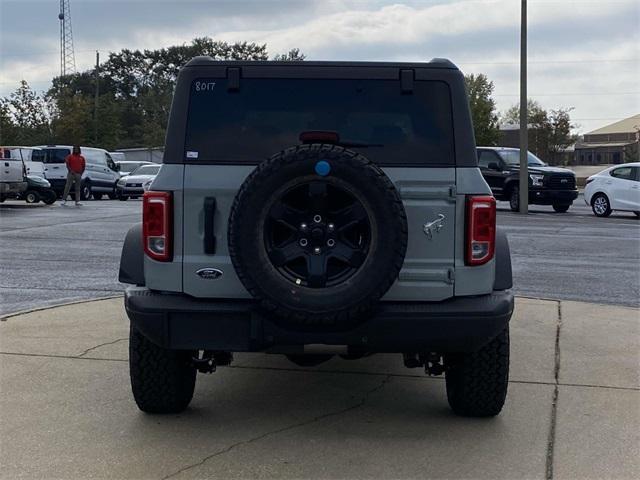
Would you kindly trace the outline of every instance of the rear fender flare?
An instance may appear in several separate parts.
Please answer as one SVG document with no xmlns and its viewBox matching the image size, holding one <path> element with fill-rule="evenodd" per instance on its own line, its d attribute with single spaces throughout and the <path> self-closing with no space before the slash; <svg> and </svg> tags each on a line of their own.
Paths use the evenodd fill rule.
<svg viewBox="0 0 640 480">
<path fill-rule="evenodd" d="M 512 288 L 512 269 L 509 244 L 506 234 L 502 229 L 497 229 L 496 233 L 495 258 L 495 274 L 493 290 L 506 290 Z"/>
<path fill-rule="evenodd" d="M 141 286 L 145 286 L 144 269 L 144 257 L 142 231 L 142 224 L 138 224 L 129 229 L 126 235 L 122 251 L 119 272 L 119 282 Z"/>
</svg>

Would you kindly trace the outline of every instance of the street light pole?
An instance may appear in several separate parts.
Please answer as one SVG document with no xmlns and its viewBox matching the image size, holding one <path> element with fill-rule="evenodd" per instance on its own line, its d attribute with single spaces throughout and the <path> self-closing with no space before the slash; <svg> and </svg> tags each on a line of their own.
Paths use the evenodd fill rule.
<svg viewBox="0 0 640 480">
<path fill-rule="evenodd" d="M 521 43 L 520 66 L 520 112 L 519 116 L 520 136 L 520 151 L 519 200 L 519 211 L 524 214 L 528 214 L 528 182 L 529 178 L 528 169 L 528 128 L 527 95 L 527 0 L 521 0 Z"/>
</svg>

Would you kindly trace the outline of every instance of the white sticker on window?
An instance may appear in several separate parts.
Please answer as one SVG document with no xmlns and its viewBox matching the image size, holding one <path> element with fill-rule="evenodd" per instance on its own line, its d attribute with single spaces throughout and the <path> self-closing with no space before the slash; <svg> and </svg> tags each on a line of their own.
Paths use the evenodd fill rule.
<svg viewBox="0 0 640 480">
<path fill-rule="evenodd" d="M 198 157 L 198 152 L 196 151 L 187 151 L 186 153 L 186 157 L 188 158 L 197 159 Z"/>
</svg>

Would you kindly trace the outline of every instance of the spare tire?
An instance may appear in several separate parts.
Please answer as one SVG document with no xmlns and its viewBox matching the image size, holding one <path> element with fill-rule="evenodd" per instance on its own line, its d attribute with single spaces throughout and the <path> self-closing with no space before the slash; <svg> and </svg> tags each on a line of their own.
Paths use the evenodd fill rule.
<svg viewBox="0 0 640 480">
<path fill-rule="evenodd" d="M 405 211 L 397 190 L 382 170 L 362 155 L 338 146 L 314 144 L 287 149 L 260 164 L 244 181 L 233 203 L 228 224 L 228 242 L 230 256 L 239 279 L 264 310 L 270 312 L 275 321 L 302 326 L 348 326 L 369 313 L 396 280 L 403 263 L 407 244 L 407 224 Z"/>
</svg>

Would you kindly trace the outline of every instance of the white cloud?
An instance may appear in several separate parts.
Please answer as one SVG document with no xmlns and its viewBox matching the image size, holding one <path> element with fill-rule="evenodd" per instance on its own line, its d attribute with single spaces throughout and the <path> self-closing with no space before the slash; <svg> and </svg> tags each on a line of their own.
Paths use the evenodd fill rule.
<svg viewBox="0 0 640 480">
<path fill-rule="evenodd" d="M 202 15 L 184 14 L 178 6 L 162 3 L 157 5 L 157 9 L 176 8 L 175 23 L 171 28 L 154 23 L 152 11 L 145 23 L 127 24 L 101 40 L 92 39 L 101 49 L 118 50 L 122 48 L 157 48 L 190 41 L 193 37 L 205 35 L 228 41 L 253 41 L 267 44 L 271 54 L 283 52 L 297 46 L 312 60 L 359 60 L 426 61 L 433 57 L 449 57 L 466 72 L 485 73 L 495 82 L 498 107 L 503 110 L 517 101 L 518 75 L 520 1 L 515 0 L 414 1 L 393 3 L 381 1 L 310 1 L 285 5 L 276 3 L 254 3 L 262 11 L 254 12 L 244 4 L 234 11 L 229 3 L 224 15 L 217 14 L 215 8 L 202 8 Z M 529 5 L 529 91 L 547 108 L 575 106 L 574 114 L 585 131 L 640 111 L 640 95 L 619 95 L 640 90 L 637 80 L 640 76 L 640 35 L 637 27 L 640 23 L 640 3 L 633 1 L 596 1 L 530 0 Z M 56 57 L 49 55 L 45 63 L 31 57 L 5 60 L 0 82 L 15 81 L 19 75 L 38 82 L 57 74 Z M 77 64 L 82 68 L 91 68 L 95 54 L 85 49 L 77 52 Z M 76 36 L 76 48 L 89 42 Z"/>
</svg>

